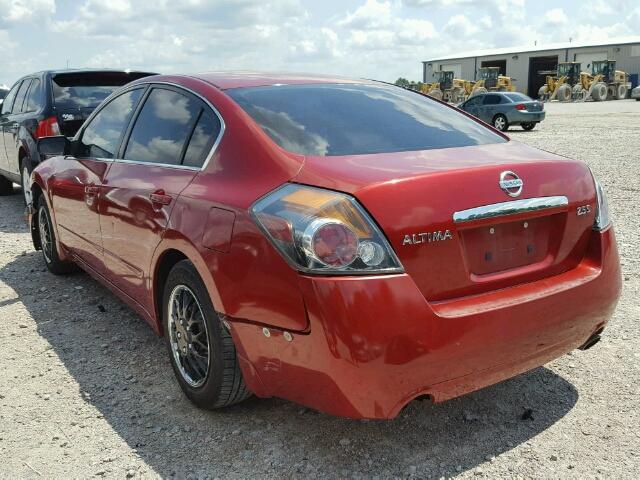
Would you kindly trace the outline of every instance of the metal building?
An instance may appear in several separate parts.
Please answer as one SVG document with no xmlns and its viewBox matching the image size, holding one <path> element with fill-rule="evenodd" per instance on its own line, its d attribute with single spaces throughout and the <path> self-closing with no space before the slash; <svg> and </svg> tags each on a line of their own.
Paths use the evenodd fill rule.
<svg viewBox="0 0 640 480">
<path fill-rule="evenodd" d="M 436 71 L 445 70 L 454 71 L 455 78 L 476 80 L 478 68 L 495 66 L 500 68 L 500 73 L 514 78 L 517 90 L 535 98 L 539 89 L 545 82 L 546 75 L 542 72 L 556 69 L 558 62 L 576 61 L 582 63 L 582 71 L 590 71 L 592 60 L 616 60 L 616 68 L 630 74 L 630 81 L 634 87 L 639 84 L 640 64 L 640 35 L 609 40 L 605 43 L 582 43 L 572 42 L 542 45 L 530 47 L 507 48 L 473 51 L 431 59 L 423 62 L 423 82 L 431 82 Z"/>
</svg>

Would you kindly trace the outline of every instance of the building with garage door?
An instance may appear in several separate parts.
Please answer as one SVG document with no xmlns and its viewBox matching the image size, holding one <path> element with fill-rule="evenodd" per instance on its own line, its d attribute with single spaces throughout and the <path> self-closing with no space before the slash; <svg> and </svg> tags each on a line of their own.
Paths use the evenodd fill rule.
<svg viewBox="0 0 640 480">
<path fill-rule="evenodd" d="M 454 71 L 454 77 L 469 80 L 476 80 L 479 67 L 499 67 L 502 74 L 513 78 L 517 90 L 535 98 L 539 89 L 545 82 L 546 74 L 556 69 L 558 62 L 580 62 L 583 71 L 591 71 L 591 63 L 595 60 L 616 60 L 616 69 L 630 74 L 630 80 L 634 88 L 639 83 L 640 65 L 640 36 L 618 38 L 602 43 L 582 43 L 572 42 L 553 44 L 463 52 L 459 54 L 435 58 L 423 62 L 423 82 L 432 82 L 436 71 Z"/>
</svg>

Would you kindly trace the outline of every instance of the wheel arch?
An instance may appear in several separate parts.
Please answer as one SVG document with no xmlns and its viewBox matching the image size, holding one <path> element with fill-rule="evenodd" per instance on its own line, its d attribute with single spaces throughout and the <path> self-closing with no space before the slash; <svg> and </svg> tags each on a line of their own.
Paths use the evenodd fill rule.
<svg viewBox="0 0 640 480">
<path fill-rule="evenodd" d="M 163 240 L 156 249 L 152 261 L 150 284 L 150 290 L 152 294 L 152 303 L 154 310 L 155 330 L 160 336 L 164 335 L 162 316 L 162 305 L 164 294 L 164 287 L 169 273 L 176 264 L 183 260 L 188 260 L 193 264 L 205 285 L 214 308 L 218 313 L 223 311 L 222 302 L 217 287 L 204 259 L 195 246 L 186 238 L 173 238 L 169 240 Z"/>
</svg>

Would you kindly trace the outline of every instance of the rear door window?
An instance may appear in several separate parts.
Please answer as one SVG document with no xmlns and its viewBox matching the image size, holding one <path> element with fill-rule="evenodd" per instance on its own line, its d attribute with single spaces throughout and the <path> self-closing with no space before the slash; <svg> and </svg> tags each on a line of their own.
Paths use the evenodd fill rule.
<svg viewBox="0 0 640 480">
<path fill-rule="evenodd" d="M 114 91 L 120 87 L 132 81 L 150 75 L 145 73 L 137 72 L 128 73 L 124 72 L 75 72 L 71 73 L 59 73 L 52 77 L 51 81 L 55 107 L 60 110 L 70 111 L 95 108 Z"/>
<path fill-rule="evenodd" d="M 38 79 L 33 79 L 30 89 L 27 96 L 23 110 L 26 112 L 33 112 L 38 110 L 41 106 L 42 102 L 41 81 Z"/>
<path fill-rule="evenodd" d="M 17 82 L 8 93 L 3 102 L 1 112 L 2 114 L 6 114 L 11 113 L 15 97 L 20 87 L 21 83 Z"/>
<path fill-rule="evenodd" d="M 501 98 L 499 95 L 495 95 L 487 94 L 489 95 L 485 95 L 483 101 L 483 105 L 496 105 L 501 103 Z"/>
<path fill-rule="evenodd" d="M 143 88 L 137 88 L 126 92 L 114 98 L 96 114 L 84 130 L 81 139 L 79 156 L 111 159 L 115 156 L 125 131 L 128 125 L 134 110 L 142 94 Z"/>
<path fill-rule="evenodd" d="M 201 168 L 202 167 L 215 141 L 218 137 L 220 133 L 221 125 L 219 118 L 210 109 L 204 109 L 194 129 L 184 156 L 183 165 Z"/>
<path fill-rule="evenodd" d="M 458 111 L 422 95 L 398 87 L 374 84 L 319 84 L 315 85 L 288 85 L 230 89 L 226 91 L 253 119 L 275 143 L 286 150 L 303 155 L 332 156 L 367 154 L 435 149 L 506 142 L 506 140 Z"/>
<path fill-rule="evenodd" d="M 125 150 L 124 159 L 135 161 L 171 165 L 177 165 L 181 164 L 185 148 L 202 110 L 201 103 L 194 97 L 168 89 L 155 87 L 150 93 L 143 106 L 133 127 Z"/>
<path fill-rule="evenodd" d="M 31 83 L 31 79 L 26 79 L 22 84 L 19 90 L 18 90 L 12 111 L 14 114 L 23 112 L 23 106 L 29 87 Z"/>
</svg>

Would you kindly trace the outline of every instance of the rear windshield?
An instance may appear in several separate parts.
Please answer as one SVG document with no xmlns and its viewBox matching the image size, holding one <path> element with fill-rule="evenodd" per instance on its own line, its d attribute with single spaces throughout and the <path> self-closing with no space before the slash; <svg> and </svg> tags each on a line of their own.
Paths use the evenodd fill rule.
<svg viewBox="0 0 640 480">
<path fill-rule="evenodd" d="M 147 76 L 152 74 L 141 72 L 93 72 L 89 73 L 80 73 L 58 74 L 52 78 L 53 95 L 56 108 L 63 110 L 76 110 L 86 108 L 95 108 L 108 96 L 118 88 L 134 80 Z"/>
<path fill-rule="evenodd" d="M 264 130 L 277 144 L 286 150 L 303 155 L 326 156 L 369 154 L 459 147 L 506 142 L 504 138 L 455 110 L 419 94 L 396 87 L 383 85 L 320 84 L 316 85 L 294 85 L 231 89 L 226 91 Z"/>
<path fill-rule="evenodd" d="M 532 99 L 526 95 L 519 93 L 515 92 L 517 93 L 506 93 L 504 94 L 507 98 L 513 102 L 533 101 L 532 100 Z"/>
</svg>

